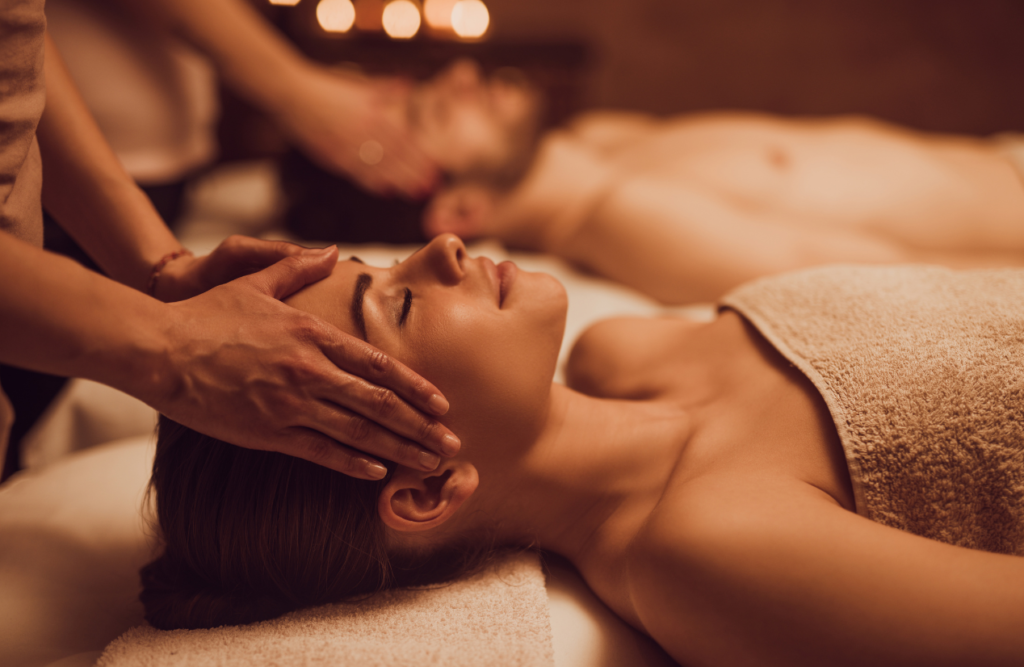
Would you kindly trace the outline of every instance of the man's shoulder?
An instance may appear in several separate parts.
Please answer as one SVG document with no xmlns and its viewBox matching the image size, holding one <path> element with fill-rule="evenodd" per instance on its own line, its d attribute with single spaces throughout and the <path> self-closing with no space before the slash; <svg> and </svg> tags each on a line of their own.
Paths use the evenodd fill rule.
<svg viewBox="0 0 1024 667">
<path fill-rule="evenodd" d="M 595 110 L 582 113 L 574 117 L 565 127 L 565 132 L 575 140 L 597 150 L 612 149 L 647 135 L 660 123 L 659 119 L 651 115 L 637 112 L 609 110 Z"/>
</svg>

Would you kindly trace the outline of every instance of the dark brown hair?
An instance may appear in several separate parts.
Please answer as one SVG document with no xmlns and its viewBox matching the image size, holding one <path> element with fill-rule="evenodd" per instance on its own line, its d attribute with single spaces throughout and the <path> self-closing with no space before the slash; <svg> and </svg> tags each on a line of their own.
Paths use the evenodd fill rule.
<svg viewBox="0 0 1024 667">
<path fill-rule="evenodd" d="M 360 481 L 303 460 L 277 453 L 244 449 L 198 433 L 162 416 L 150 490 L 156 493 L 157 513 L 165 553 L 141 569 L 145 619 L 159 629 L 200 628 L 249 623 L 273 618 L 291 610 L 371 594 L 387 588 L 441 583 L 478 568 L 494 550 L 486 540 L 465 539 L 422 554 L 388 549 L 385 528 L 377 513 L 376 500 L 385 482 Z"/>
</svg>

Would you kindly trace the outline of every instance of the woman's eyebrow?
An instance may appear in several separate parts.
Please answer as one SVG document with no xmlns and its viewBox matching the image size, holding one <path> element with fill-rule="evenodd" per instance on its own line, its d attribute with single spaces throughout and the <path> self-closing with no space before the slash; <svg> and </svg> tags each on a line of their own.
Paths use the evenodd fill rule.
<svg viewBox="0 0 1024 667">
<path fill-rule="evenodd" d="M 361 264 L 365 264 L 365 262 L 360 258 L 354 255 L 349 257 L 349 261 L 353 261 L 358 263 Z"/>
<path fill-rule="evenodd" d="M 371 275 L 366 273 L 360 273 L 357 278 L 350 309 L 352 319 L 360 333 L 363 340 L 368 342 L 367 334 L 363 310 L 363 305 L 365 294 L 371 285 L 373 279 Z"/>
</svg>

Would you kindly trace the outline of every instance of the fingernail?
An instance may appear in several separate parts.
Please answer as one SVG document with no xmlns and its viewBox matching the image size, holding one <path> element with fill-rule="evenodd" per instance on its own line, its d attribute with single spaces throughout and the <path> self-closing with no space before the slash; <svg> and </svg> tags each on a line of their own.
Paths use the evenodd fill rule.
<svg viewBox="0 0 1024 667">
<path fill-rule="evenodd" d="M 455 435 L 448 433 L 441 438 L 441 449 L 446 456 L 455 456 L 459 451 L 461 447 L 461 442 Z"/>
<path fill-rule="evenodd" d="M 387 474 L 387 470 L 382 464 L 366 461 L 364 468 L 365 473 L 373 480 L 379 480 L 384 478 Z"/>
<path fill-rule="evenodd" d="M 324 248 L 316 250 L 316 254 L 320 256 L 325 256 L 329 254 L 337 248 L 333 245 L 330 245 Z"/>
<path fill-rule="evenodd" d="M 450 406 L 448 401 L 445 398 L 438 394 L 434 394 L 427 400 L 427 406 L 430 411 L 437 415 L 443 415 L 448 412 Z"/>
<path fill-rule="evenodd" d="M 428 471 L 432 471 L 436 469 L 440 463 L 440 459 L 437 455 L 427 452 L 421 452 L 418 457 L 419 463 Z"/>
</svg>

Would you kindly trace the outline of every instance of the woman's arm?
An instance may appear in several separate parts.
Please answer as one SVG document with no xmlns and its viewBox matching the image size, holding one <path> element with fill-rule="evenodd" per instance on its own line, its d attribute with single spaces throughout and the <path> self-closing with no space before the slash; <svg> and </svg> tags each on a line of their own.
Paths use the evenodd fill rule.
<svg viewBox="0 0 1024 667">
<path fill-rule="evenodd" d="M 636 602 L 647 630 L 678 660 L 689 665 L 930 665 L 1020 665 L 1024 658 L 1024 558 L 988 553 L 944 544 L 872 522 L 823 499 L 821 492 L 804 484 L 754 481 L 741 490 L 730 481 L 728 494 L 714 491 L 715 480 L 700 480 L 678 504 L 665 506 L 650 521 L 629 572 Z M 717 498 L 712 504 L 693 502 L 701 498 Z"/>
</svg>

